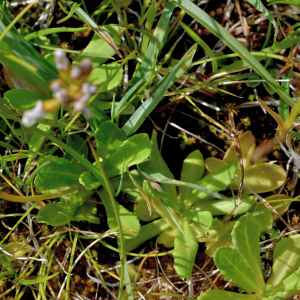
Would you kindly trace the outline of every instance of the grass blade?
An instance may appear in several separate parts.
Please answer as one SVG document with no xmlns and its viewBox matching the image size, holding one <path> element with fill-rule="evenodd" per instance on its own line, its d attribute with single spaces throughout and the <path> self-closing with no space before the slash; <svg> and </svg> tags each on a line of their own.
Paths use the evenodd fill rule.
<svg viewBox="0 0 300 300">
<path fill-rule="evenodd" d="M 106 31 L 104 31 L 102 27 L 97 25 L 91 18 L 82 8 L 78 7 L 77 6 L 76 13 L 77 14 L 79 18 L 80 17 L 82 21 L 91 27 L 98 35 L 101 38 L 111 46 L 120 58 L 123 58 L 122 54 L 119 51 L 114 41 Z M 74 3 L 73 1 L 68 1 L 64 2 L 71 7 L 73 7 Z"/>
<path fill-rule="evenodd" d="M 241 59 L 257 73 L 261 78 L 266 80 L 267 83 L 273 87 L 283 100 L 287 102 L 289 105 L 294 106 L 294 101 L 290 97 L 279 84 L 276 83 L 274 79 L 270 74 L 261 64 L 257 59 L 252 56 L 250 52 L 235 39 L 235 37 L 228 32 L 217 22 L 205 12 L 193 3 L 188 0 L 170 0 L 170 1 L 186 11 L 189 15 L 195 19 L 206 28 L 209 30 L 225 44 L 233 51 L 239 54 Z"/>
<path fill-rule="evenodd" d="M 181 77 L 190 65 L 191 65 L 193 57 L 196 51 L 197 46 L 196 44 L 191 47 L 181 59 L 161 81 L 153 93 L 152 97 L 143 103 L 135 112 L 122 128 L 127 136 L 132 134 L 137 131 L 146 118 L 152 111 L 157 105 L 164 95 L 167 90 L 176 80 Z"/>
</svg>

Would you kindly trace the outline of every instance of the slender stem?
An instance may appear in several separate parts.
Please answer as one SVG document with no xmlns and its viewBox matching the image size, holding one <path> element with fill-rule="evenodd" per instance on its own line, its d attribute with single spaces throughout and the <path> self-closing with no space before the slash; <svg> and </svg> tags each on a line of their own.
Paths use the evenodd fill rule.
<svg viewBox="0 0 300 300">
<path fill-rule="evenodd" d="M 118 300 L 121 300 L 122 296 L 123 288 L 124 272 L 124 268 L 126 261 L 125 262 L 124 243 L 124 238 L 123 234 L 121 221 L 119 215 L 119 214 L 115 201 L 112 189 L 111 190 L 111 185 L 106 175 L 102 165 L 96 152 L 90 140 L 88 140 L 89 145 L 93 155 L 98 165 L 100 171 L 102 175 L 102 178 L 104 182 L 104 187 L 108 194 L 112 205 L 115 218 L 119 231 L 119 236 L 118 240 L 120 248 L 121 273 L 120 276 L 120 285 L 118 297 Z"/>
</svg>

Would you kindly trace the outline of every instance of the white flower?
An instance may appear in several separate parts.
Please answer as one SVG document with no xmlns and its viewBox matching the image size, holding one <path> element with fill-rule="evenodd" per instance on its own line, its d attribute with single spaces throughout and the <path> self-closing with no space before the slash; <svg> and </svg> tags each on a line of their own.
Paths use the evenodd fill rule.
<svg viewBox="0 0 300 300">
<path fill-rule="evenodd" d="M 43 102 L 40 100 L 39 99 L 36 103 L 36 105 L 33 109 L 25 111 L 22 118 L 22 122 L 23 126 L 28 127 L 30 127 L 35 124 L 38 119 L 43 119 L 47 114 L 43 107 Z"/>
<path fill-rule="evenodd" d="M 54 60 L 57 70 L 67 71 L 68 70 L 70 66 L 70 62 L 67 57 L 64 51 L 60 50 L 55 50 L 54 53 Z"/>
</svg>

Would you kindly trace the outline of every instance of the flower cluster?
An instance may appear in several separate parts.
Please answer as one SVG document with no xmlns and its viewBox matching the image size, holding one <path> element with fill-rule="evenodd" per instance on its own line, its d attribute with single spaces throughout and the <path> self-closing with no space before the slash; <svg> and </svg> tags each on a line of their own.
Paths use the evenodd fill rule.
<svg viewBox="0 0 300 300">
<path fill-rule="evenodd" d="M 54 112 L 60 108 L 62 104 L 66 106 L 72 105 L 75 112 L 83 112 L 87 118 L 91 117 L 91 112 L 86 107 L 91 96 L 96 93 L 97 87 L 88 82 L 87 79 L 92 70 L 91 60 L 87 58 L 83 59 L 80 64 L 72 68 L 71 64 L 64 51 L 59 50 L 54 51 L 54 58 L 55 64 L 60 76 L 59 79 L 52 81 L 50 88 L 54 94 L 54 98 L 42 102 L 41 100 L 37 101 L 36 105 L 33 109 L 25 111 L 22 119 L 22 123 L 25 127 L 29 127 L 35 124 L 38 119 L 42 119 L 49 113 Z"/>
</svg>

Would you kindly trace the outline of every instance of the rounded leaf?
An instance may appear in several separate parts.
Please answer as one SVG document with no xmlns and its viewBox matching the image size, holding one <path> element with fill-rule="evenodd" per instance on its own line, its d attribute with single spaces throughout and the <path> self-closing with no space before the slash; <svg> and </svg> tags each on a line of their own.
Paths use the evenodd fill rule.
<svg viewBox="0 0 300 300">
<path fill-rule="evenodd" d="M 47 190 L 56 189 L 62 187 L 68 186 L 72 184 L 77 183 L 82 172 L 82 171 L 75 167 L 70 161 L 66 159 L 53 156 L 46 156 L 39 161 L 39 166 L 43 164 L 48 161 L 50 161 L 50 164 L 46 165 L 39 171 L 37 176 L 35 180 L 35 184 L 39 189 L 43 190 Z"/>
<path fill-rule="evenodd" d="M 259 193 L 263 193 L 273 191 L 280 187 L 285 182 L 287 174 L 283 168 L 277 165 L 265 163 L 259 164 L 251 166 L 245 170 L 244 177 L 244 183 L 251 188 L 254 192 Z M 237 179 L 232 182 L 233 189 L 238 189 L 240 183 Z M 248 190 L 244 188 L 244 189 L 248 194 Z"/>
<path fill-rule="evenodd" d="M 161 217 L 155 211 L 154 212 L 152 207 L 152 212 L 151 217 L 149 211 L 147 204 L 145 200 L 142 196 L 140 196 L 136 198 L 136 201 L 134 205 L 134 213 L 138 218 L 139 220 L 147 222 L 157 219 L 159 217 Z"/>
<path fill-rule="evenodd" d="M 11 242 L 3 246 L 3 249 L 8 252 L 14 255 L 14 256 L 18 256 L 25 257 L 25 254 L 29 252 L 31 249 L 32 248 L 28 245 L 22 242 Z M 12 257 L 7 255 L 6 257 L 9 262 L 16 260 L 16 258 Z"/>
<path fill-rule="evenodd" d="M 211 173 L 219 169 L 228 165 L 229 164 L 220 159 L 212 157 L 210 157 L 205 159 L 205 167 L 208 172 Z"/>
<path fill-rule="evenodd" d="M 173 248 L 174 246 L 174 241 L 177 234 L 178 229 L 170 228 L 169 229 L 159 235 L 157 239 L 157 243 L 160 244 L 164 245 L 167 248 Z"/>
<path fill-rule="evenodd" d="M 250 210 L 254 204 L 254 202 L 258 200 L 255 196 L 249 195 L 243 195 L 241 198 L 242 203 L 239 204 L 238 208 L 235 206 L 237 206 L 237 201 L 235 200 L 209 200 L 202 202 L 200 202 L 193 206 L 193 209 L 197 211 L 210 211 L 214 216 L 219 215 L 228 215 L 232 213 L 236 215 L 244 214 Z"/>
<path fill-rule="evenodd" d="M 249 165 L 256 146 L 255 142 L 255 138 L 252 133 L 251 131 L 246 131 L 238 137 L 241 150 L 243 159 L 244 168 L 245 168 Z M 236 152 L 235 148 L 234 143 L 231 143 L 231 144 L 224 156 L 223 159 L 225 162 L 229 163 L 232 161 L 233 157 L 237 155 Z"/>
<path fill-rule="evenodd" d="M 204 162 L 203 157 L 200 151 L 199 150 L 195 150 L 186 157 L 183 163 L 182 171 L 180 180 L 185 182 L 194 183 L 199 180 L 202 176 L 204 172 Z M 193 189 L 183 186 L 179 186 L 179 195 L 180 195 L 182 200 L 183 200 L 187 199 L 190 194 L 192 190 Z"/>
</svg>

